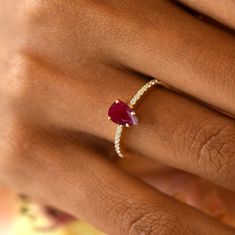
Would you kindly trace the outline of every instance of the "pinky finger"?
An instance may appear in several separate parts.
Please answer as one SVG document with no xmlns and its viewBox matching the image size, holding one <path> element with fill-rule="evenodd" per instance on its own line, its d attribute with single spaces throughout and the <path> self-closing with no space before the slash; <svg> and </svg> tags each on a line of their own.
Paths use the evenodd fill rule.
<svg viewBox="0 0 235 235">
<path fill-rule="evenodd" d="M 196 210 L 163 194 L 151 187 L 122 171 L 105 158 L 103 158 L 104 152 L 99 150 L 97 146 L 97 139 L 94 139 L 96 144 L 91 146 L 91 140 L 87 141 L 80 135 L 72 138 L 67 135 L 56 134 L 51 136 L 48 134 L 41 137 L 37 133 L 36 142 L 34 135 L 30 135 L 27 141 L 24 136 L 24 142 L 31 143 L 25 152 L 15 156 L 8 156 L 4 164 L 1 165 L 1 172 L 8 176 L 5 177 L 12 186 L 32 196 L 89 222 L 108 234 L 117 235 L 192 235 L 190 234 L 201 235 L 213 234 L 220 235 L 233 235 L 235 230 L 217 222 Z"/>
</svg>

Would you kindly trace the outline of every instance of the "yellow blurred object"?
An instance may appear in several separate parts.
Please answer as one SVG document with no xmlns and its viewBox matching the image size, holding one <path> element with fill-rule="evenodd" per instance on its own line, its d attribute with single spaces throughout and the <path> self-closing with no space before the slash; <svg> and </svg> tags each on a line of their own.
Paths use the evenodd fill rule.
<svg viewBox="0 0 235 235">
<path fill-rule="evenodd" d="M 82 222 L 74 222 L 67 226 L 67 228 L 65 228 L 65 235 L 105 235 L 105 234 L 100 232 L 96 229 L 90 225 L 86 223 Z"/>
<path fill-rule="evenodd" d="M 35 221 L 31 220 L 26 216 L 22 215 L 19 211 L 21 203 L 16 193 L 13 192 L 7 188 L 1 186 L 0 189 L 0 230 L 1 234 L 6 235 L 104 235 L 104 233 L 99 232 L 96 228 L 86 223 L 78 221 L 71 222 L 63 226 L 57 228 L 57 229 L 46 232 L 40 232 L 35 229 Z M 48 223 L 47 219 L 39 213 L 37 213 L 37 222 L 36 226 L 40 226 L 40 224 L 46 224 Z M 32 204 L 31 207 L 35 208 L 35 211 L 37 211 L 37 205 Z"/>
<path fill-rule="evenodd" d="M 8 235 L 104 235 L 106 234 L 100 232 L 89 224 L 83 222 L 77 221 L 71 223 L 58 229 L 46 232 L 44 232 L 36 231 L 34 226 L 30 222 L 30 220 L 25 217 L 19 216 L 13 225 L 11 234 Z"/>
</svg>

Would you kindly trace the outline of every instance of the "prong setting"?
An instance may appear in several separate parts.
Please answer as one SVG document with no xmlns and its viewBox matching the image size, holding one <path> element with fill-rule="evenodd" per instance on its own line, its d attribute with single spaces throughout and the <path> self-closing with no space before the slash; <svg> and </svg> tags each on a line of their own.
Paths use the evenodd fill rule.
<svg viewBox="0 0 235 235">
<path fill-rule="evenodd" d="M 128 106 L 132 109 L 131 113 L 129 113 L 133 116 L 137 115 L 136 114 L 134 110 L 135 105 L 136 105 L 143 95 L 152 87 L 162 83 L 157 79 L 155 79 L 145 84 L 134 96 L 131 100 Z M 115 148 L 117 155 L 121 158 L 125 157 L 124 156 L 121 151 L 121 138 L 125 127 L 130 127 L 130 125 L 128 123 L 124 125 L 118 125 L 115 137 L 115 141 L 114 142 Z M 120 102 L 120 100 L 116 100 L 115 102 L 116 104 Z M 109 117 L 108 119 L 110 119 Z"/>
</svg>

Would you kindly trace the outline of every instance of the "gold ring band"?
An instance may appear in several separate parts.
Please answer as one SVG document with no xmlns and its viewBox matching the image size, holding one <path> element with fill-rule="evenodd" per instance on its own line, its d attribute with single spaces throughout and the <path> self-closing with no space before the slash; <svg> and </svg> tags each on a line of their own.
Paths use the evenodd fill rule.
<svg viewBox="0 0 235 235">
<path fill-rule="evenodd" d="M 128 104 L 126 104 L 120 100 L 116 100 L 114 104 L 110 107 L 109 112 L 109 119 L 110 119 L 116 123 L 122 123 L 118 125 L 116 132 L 114 144 L 115 150 L 118 156 L 122 158 L 124 157 L 121 150 L 121 139 L 125 126 L 129 128 L 131 122 L 132 125 L 136 125 L 138 120 L 134 111 L 136 106 L 141 99 L 147 91 L 149 91 L 153 86 L 161 84 L 161 82 L 157 79 L 153 79 L 145 84 L 144 86 L 140 88 Z M 126 120 L 118 120 L 117 114 L 115 114 L 119 111 L 120 112 L 120 109 L 123 109 L 123 106 L 125 110 L 121 110 L 123 112 L 125 111 L 127 113 L 124 113 L 127 117 Z M 127 120 L 128 118 L 128 114 L 130 118 L 135 118 L 133 119 Z M 118 105 L 120 106 L 118 107 L 114 107 Z M 126 105 L 128 106 L 126 108 L 125 105 Z"/>
</svg>

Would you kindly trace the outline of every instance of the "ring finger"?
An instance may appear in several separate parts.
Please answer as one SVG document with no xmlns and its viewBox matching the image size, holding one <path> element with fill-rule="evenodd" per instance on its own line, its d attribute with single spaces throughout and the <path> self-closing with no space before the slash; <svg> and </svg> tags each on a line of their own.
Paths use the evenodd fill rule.
<svg viewBox="0 0 235 235">
<path fill-rule="evenodd" d="M 162 88 L 157 88 L 152 91 L 139 106 L 137 112 L 139 113 L 140 123 L 137 127 L 127 129 L 124 141 L 126 147 L 147 156 L 158 160 L 169 165 L 198 175 L 230 189 L 235 190 L 235 175 L 233 170 L 235 165 L 235 125 L 234 120 L 222 114 L 208 108 L 172 91 Z M 76 79 L 65 77 L 49 70 L 47 67 L 40 67 L 36 61 L 28 62 L 27 76 L 21 74 L 25 79 L 26 83 L 23 98 L 24 102 L 31 103 L 31 108 L 25 112 L 24 118 L 33 117 L 33 121 L 40 120 L 40 124 L 44 123 L 57 126 L 57 128 L 78 131 L 84 131 L 99 136 L 113 142 L 116 126 L 107 120 L 107 111 L 111 103 L 118 98 L 127 102 L 145 82 L 143 77 L 119 69 L 115 69 L 105 65 L 100 65 L 94 68 L 94 70 L 90 69 L 88 73 L 83 73 L 83 77 Z M 24 106 L 20 106 L 24 111 Z M 35 82 L 32 77 L 36 78 Z"/>
</svg>

